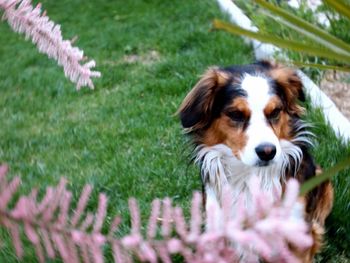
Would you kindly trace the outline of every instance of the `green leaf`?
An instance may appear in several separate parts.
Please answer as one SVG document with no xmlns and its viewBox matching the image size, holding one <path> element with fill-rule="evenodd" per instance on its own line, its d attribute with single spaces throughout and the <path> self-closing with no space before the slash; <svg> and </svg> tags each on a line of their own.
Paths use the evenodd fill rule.
<svg viewBox="0 0 350 263">
<path fill-rule="evenodd" d="M 339 172 L 350 167 L 350 157 L 349 157 L 345 159 L 344 159 L 336 164 L 336 165 L 330 168 L 318 176 L 316 176 L 310 179 L 303 184 L 302 185 L 300 189 L 300 195 L 304 195 L 306 194 L 317 186 L 323 182 L 328 180 L 330 179 Z"/>
<path fill-rule="evenodd" d="M 276 15 L 282 18 L 278 21 L 281 22 L 295 30 L 317 41 L 317 43 L 321 44 L 328 48 L 333 50 L 338 53 L 341 53 L 346 55 L 350 55 L 350 45 L 349 45 L 340 39 L 319 28 L 304 20 L 278 7 L 269 3 L 264 0 L 256 0 L 254 1 L 272 13 L 272 14 L 268 16 L 278 20 Z"/>
<path fill-rule="evenodd" d="M 350 19 L 350 6 L 346 5 L 345 3 L 340 0 L 335 0 L 337 1 L 331 0 L 323 0 L 326 4 L 333 8 L 340 14 Z"/>
<path fill-rule="evenodd" d="M 323 64 L 307 63 L 306 61 L 306 63 L 299 61 L 279 61 L 282 63 L 287 64 L 291 64 L 300 67 L 311 67 L 320 69 L 325 70 L 333 70 L 346 72 L 350 72 L 350 68 L 349 66 L 345 66 L 327 65 Z"/>
<path fill-rule="evenodd" d="M 215 19 L 213 22 L 214 29 L 220 29 L 224 30 L 233 34 L 242 35 L 247 37 L 256 39 L 262 42 L 265 42 L 273 44 L 279 47 L 288 49 L 308 54 L 313 56 L 317 56 L 331 59 L 346 62 L 350 62 L 350 55 L 339 54 L 333 51 L 323 48 L 308 45 L 295 41 L 289 40 L 285 40 L 281 38 L 276 37 L 272 35 L 263 34 L 263 33 L 249 31 L 232 24 L 228 23 Z"/>
</svg>

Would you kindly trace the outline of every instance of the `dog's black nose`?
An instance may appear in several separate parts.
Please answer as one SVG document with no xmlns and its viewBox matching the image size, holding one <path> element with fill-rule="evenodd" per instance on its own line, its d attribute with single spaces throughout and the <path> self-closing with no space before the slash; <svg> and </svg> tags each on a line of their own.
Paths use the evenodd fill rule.
<svg viewBox="0 0 350 263">
<path fill-rule="evenodd" d="M 275 145 L 268 143 L 263 143 L 265 144 L 261 144 L 255 148 L 255 150 L 260 160 L 265 161 L 269 161 L 273 159 L 276 154 L 276 149 Z"/>
</svg>

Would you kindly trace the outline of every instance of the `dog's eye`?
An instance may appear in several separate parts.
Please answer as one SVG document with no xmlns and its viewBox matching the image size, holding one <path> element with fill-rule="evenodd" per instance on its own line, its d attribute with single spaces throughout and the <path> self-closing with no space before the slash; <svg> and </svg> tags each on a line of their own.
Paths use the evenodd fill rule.
<svg viewBox="0 0 350 263">
<path fill-rule="evenodd" d="M 279 117 L 282 110 L 281 108 L 276 108 L 267 116 L 269 120 L 277 120 Z"/>
<path fill-rule="evenodd" d="M 238 122 L 244 122 L 246 121 L 246 117 L 244 113 L 240 111 L 236 110 L 235 111 L 231 111 L 227 113 L 227 116 L 233 120 L 233 121 Z"/>
</svg>

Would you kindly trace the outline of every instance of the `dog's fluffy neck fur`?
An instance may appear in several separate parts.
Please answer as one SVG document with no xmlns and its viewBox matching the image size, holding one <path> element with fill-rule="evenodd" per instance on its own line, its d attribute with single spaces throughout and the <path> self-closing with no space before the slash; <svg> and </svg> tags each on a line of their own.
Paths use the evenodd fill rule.
<svg viewBox="0 0 350 263">
<path fill-rule="evenodd" d="M 260 187 L 272 201 L 280 198 L 282 191 L 282 185 L 285 179 L 285 173 L 286 169 L 291 169 L 290 160 L 292 159 L 295 165 L 296 170 L 302 158 L 302 152 L 300 148 L 289 141 L 281 140 L 282 156 L 279 162 L 265 167 L 253 167 L 245 165 L 233 155 L 231 149 L 223 144 L 214 145 L 210 147 L 201 145 L 196 149 L 196 163 L 200 165 L 202 180 L 206 188 L 207 197 L 207 201 L 214 201 L 209 199 L 215 198 L 220 203 L 221 196 L 223 188 L 228 185 L 232 190 L 232 206 L 236 204 L 240 197 L 248 208 L 251 200 L 252 194 L 249 183 L 254 175 L 260 180 Z"/>
</svg>

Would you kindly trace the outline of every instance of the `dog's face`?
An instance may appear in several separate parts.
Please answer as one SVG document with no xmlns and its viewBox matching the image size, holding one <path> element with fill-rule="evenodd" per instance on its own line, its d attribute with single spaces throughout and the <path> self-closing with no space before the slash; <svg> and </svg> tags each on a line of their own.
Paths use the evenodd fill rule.
<svg viewBox="0 0 350 263">
<path fill-rule="evenodd" d="M 184 100 L 179 110 L 180 118 L 183 126 L 187 132 L 193 135 L 194 142 L 198 145 L 203 144 L 209 146 L 224 144 L 230 148 L 237 159 L 249 166 L 266 166 L 280 161 L 281 155 L 281 140 L 292 140 L 295 132 L 295 122 L 300 116 L 303 110 L 296 102 L 304 99 L 301 81 L 293 70 L 265 62 L 258 63 L 246 66 L 239 66 L 222 69 L 218 68 L 212 68 L 207 71 Z"/>
</svg>

